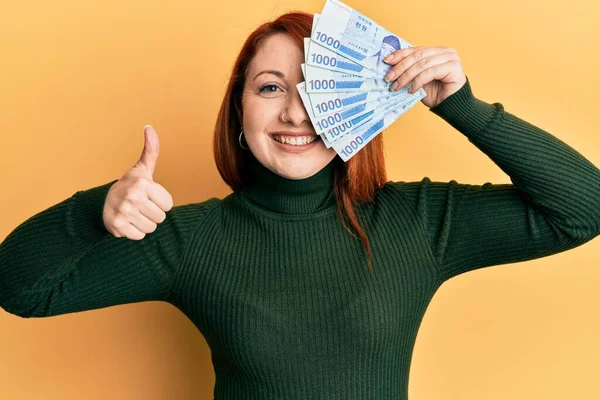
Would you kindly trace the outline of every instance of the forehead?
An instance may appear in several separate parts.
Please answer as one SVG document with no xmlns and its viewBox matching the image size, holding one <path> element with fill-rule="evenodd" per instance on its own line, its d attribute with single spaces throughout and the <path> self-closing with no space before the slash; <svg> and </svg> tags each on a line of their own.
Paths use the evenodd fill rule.
<svg viewBox="0 0 600 400">
<path fill-rule="evenodd" d="M 270 36 L 260 44 L 255 55 L 252 59 L 249 65 L 249 73 L 258 72 L 263 68 L 276 69 L 286 73 L 295 69 L 300 70 L 300 65 L 304 60 L 303 51 L 293 40 L 289 35 L 279 33 Z"/>
</svg>

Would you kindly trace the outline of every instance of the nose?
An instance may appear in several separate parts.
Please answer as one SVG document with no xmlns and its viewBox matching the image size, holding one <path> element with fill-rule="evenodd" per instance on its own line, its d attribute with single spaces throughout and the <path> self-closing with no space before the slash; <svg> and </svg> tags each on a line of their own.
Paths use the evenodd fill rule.
<svg viewBox="0 0 600 400">
<path fill-rule="evenodd" d="M 299 94 L 295 86 L 288 98 L 286 114 L 287 118 L 286 119 L 295 126 L 300 126 L 306 123 L 311 124 L 309 117 Z"/>
</svg>

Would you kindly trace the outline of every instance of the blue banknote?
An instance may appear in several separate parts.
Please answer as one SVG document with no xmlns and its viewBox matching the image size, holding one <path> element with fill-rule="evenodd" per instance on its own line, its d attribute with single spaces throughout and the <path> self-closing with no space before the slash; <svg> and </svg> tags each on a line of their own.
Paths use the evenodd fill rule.
<svg viewBox="0 0 600 400">
<path fill-rule="evenodd" d="M 353 92 L 368 91 L 389 91 L 391 83 L 386 81 L 382 78 L 367 78 L 363 76 L 312 66 L 313 65 L 302 64 L 302 68 L 306 84 L 306 89 L 308 93 L 323 93 L 341 91 Z"/>
<path fill-rule="evenodd" d="M 302 82 L 296 86 L 305 107 L 308 111 L 309 117 L 316 132 L 327 139 L 328 143 L 334 142 L 362 125 L 372 118 L 393 109 L 396 103 L 403 101 L 412 96 L 404 89 L 397 92 L 383 92 L 388 95 L 381 96 L 369 101 L 357 103 L 351 107 L 325 115 L 315 116 L 313 110 L 309 93 L 305 92 L 305 82 Z"/>
<path fill-rule="evenodd" d="M 369 122 L 354 130 L 340 139 L 332 143 L 332 147 L 345 163 L 355 155 L 375 137 L 388 127 L 417 103 L 421 98 L 412 96 L 404 101 L 399 102 L 392 108 L 387 110 L 383 115 L 379 115 L 369 120 Z"/>
<path fill-rule="evenodd" d="M 318 67 L 331 69 L 335 71 L 344 72 L 366 77 L 369 78 L 383 78 L 383 76 L 371 70 L 366 68 L 358 63 L 313 41 L 309 38 L 304 38 L 305 64 Z M 313 31 L 319 19 L 319 14 L 315 14 L 313 21 Z"/>
<path fill-rule="evenodd" d="M 394 51 L 408 47 L 412 47 L 412 45 L 399 36 L 394 34 L 344 3 L 337 0 L 327 0 L 311 36 L 311 40 L 375 72 L 380 76 L 384 76 L 391 67 L 383 61 L 386 56 Z"/>
</svg>

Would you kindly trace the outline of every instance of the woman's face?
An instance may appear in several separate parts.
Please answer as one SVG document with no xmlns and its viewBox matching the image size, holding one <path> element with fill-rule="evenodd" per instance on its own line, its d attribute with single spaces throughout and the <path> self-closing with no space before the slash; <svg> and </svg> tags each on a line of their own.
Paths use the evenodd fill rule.
<svg viewBox="0 0 600 400">
<path fill-rule="evenodd" d="M 249 148 L 260 163 L 273 172 L 288 179 L 302 179 L 314 175 L 330 162 L 336 154 L 333 148 L 327 148 L 314 130 L 297 90 L 296 85 L 304 80 L 300 66 L 304 61 L 304 53 L 287 34 L 274 34 L 263 42 L 249 65 L 242 96 L 243 124 L 244 135 Z"/>
</svg>

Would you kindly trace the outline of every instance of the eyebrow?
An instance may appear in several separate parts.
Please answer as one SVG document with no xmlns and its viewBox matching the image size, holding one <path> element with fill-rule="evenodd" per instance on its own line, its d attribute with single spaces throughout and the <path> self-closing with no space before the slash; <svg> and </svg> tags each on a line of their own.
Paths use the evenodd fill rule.
<svg viewBox="0 0 600 400">
<path fill-rule="evenodd" d="M 277 70 L 266 70 L 259 72 L 254 78 L 253 80 L 255 80 L 259 75 L 267 73 L 272 74 L 282 79 L 286 78 L 285 77 L 285 74 Z"/>
</svg>

